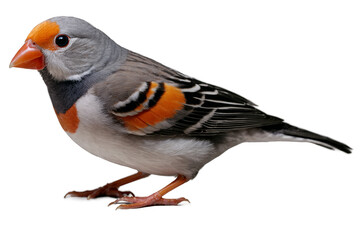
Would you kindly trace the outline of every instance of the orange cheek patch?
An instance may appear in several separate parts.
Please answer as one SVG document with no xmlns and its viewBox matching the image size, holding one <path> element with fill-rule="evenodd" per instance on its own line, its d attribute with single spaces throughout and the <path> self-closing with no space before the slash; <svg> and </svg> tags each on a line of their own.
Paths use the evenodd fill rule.
<svg viewBox="0 0 360 240">
<path fill-rule="evenodd" d="M 30 39 L 42 48 L 50 50 L 56 50 L 57 48 L 54 43 L 54 37 L 59 34 L 60 30 L 60 28 L 58 24 L 54 22 L 48 21 L 44 21 L 38 25 L 31 31 L 26 40 L 26 41 Z"/>
<path fill-rule="evenodd" d="M 77 110 L 75 104 L 72 107 L 63 114 L 61 113 L 57 114 L 58 119 L 64 131 L 71 133 L 75 133 L 78 127 L 79 123 L 79 119 L 77 114 Z"/>
<path fill-rule="evenodd" d="M 166 84 L 165 83 L 164 88 L 165 89 L 164 93 L 156 104 L 152 108 L 139 113 L 139 114 L 133 116 L 123 117 L 122 119 L 126 127 L 130 130 L 138 130 L 144 128 L 148 126 L 153 126 L 163 121 L 174 117 L 177 112 L 182 109 L 185 102 L 185 97 L 181 90 L 173 86 Z"/>
</svg>

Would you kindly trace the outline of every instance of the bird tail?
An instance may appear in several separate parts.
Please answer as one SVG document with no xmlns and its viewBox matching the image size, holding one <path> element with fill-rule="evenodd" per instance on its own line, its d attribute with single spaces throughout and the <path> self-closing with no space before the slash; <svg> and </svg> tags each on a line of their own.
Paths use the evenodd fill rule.
<svg viewBox="0 0 360 240">
<path fill-rule="evenodd" d="M 346 153 L 351 153 L 352 149 L 348 146 L 345 144 L 327 137 L 302 129 L 283 122 L 283 123 L 278 124 L 270 126 L 262 127 L 262 129 L 268 132 L 270 132 L 274 134 L 279 134 L 291 137 L 305 141 L 313 143 L 332 150 L 337 149 Z"/>
</svg>

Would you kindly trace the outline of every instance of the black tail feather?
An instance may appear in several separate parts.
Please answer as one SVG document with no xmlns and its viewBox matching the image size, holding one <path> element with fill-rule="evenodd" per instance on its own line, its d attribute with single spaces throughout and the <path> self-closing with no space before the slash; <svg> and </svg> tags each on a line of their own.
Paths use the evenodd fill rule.
<svg viewBox="0 0 360 240">
<path fill-rule="evenodd" d="M 299 138 L 311 140 L 310 142 L 312 142 L 323 147 L 330 149 L 337 149 L 346 153 L 351 153 L 352 149 L 348 146 L 347 145 L 327 137 L 308 131 L 304 129 L 299 128 L 286 123 L 281 123 L 275 125 L 263 127 L 261 128 L 263 129 L 270 132 L 287 135 L 288 136 L 297 137 Z"/>
</svg>

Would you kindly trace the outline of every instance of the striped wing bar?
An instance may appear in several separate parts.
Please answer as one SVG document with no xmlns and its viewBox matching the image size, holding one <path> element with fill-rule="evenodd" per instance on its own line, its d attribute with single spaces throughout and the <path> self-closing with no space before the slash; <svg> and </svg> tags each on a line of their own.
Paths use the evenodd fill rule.
<svg viewBox="0 0 360 240">
<path fill-rule="evenodd" d="M 281 122 L 283 120 L 266 114 L 255 108 L 254 104 L 246 99 L 236 94 L 221 88 L 179 74 L 175 76 L 167 79 L 163 82 L 143 82 L 138 89 L 125 100 L 117 102 L 112 109 L 112 113 L 121 121 L 130 133 L 138 135 L 156 134 L 163 135 L 180 135 L 203 136 L 209 136 L 221 134 L 236 130 L 273 125 Z"/>
</svg>

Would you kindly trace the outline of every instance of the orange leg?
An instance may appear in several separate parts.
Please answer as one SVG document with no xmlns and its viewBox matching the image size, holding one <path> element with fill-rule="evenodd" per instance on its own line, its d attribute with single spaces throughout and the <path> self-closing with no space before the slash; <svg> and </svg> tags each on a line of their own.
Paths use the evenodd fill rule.
<svg viewBox="0 0 360 240">
<path fill-rule="evenodd" d="M 79 192 L 75 191 L 69 192 L 63 197 L 66 198 L 67 196 L 76 197 L 86 197 L 89 199 L 105 196 L 120 198 L 124 196 L 132 195 L 134 196 L 133 192 L 127 191 L 120 191 L 117 189 L 121 186 L 149 176 L 149 174 L 139 172 L 137 173 L 129 176 L 107 184 L 106 185 L 93 190 L 91 190 Z"/>
<path fill-rule="evenodd" d="M 185 201 L 190 201 L 185 198 L 171 199 L 166 199 L 162 198 L 164 195 L 174 189 L 188 181 L 188 180 L 185 176 L 179 175 L 175 180 L 168 185 L 162 189 L 147 197 L 122 197 L 109 204 L 109 206 L 120 202 L 126 202 L 125 204 L 121 204 L 116 208 L 119 209 L 124 209 L 139 208 L 148 206 L 159 205 L 177 205 L 182 202 Z"/>
</svg>

